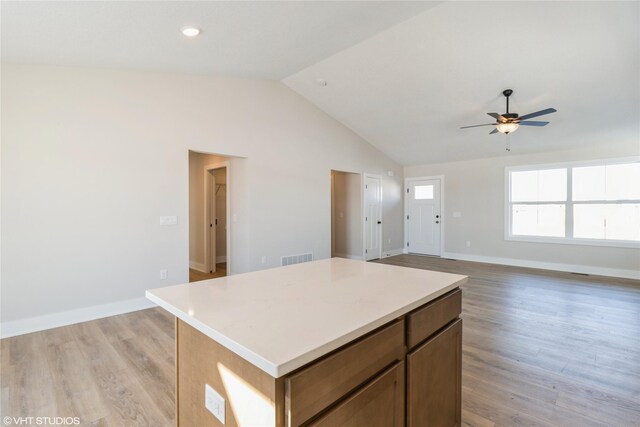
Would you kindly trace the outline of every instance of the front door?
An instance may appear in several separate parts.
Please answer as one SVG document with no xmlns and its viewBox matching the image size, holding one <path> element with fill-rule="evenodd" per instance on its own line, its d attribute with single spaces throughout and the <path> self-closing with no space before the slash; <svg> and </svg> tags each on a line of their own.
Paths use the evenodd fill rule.
<svg viewBox="0 0 640 427">
<path fill-rule="evenodd" d="M 382 197 L 381 178 L 374 176 L 365 176 L 364 203 L 364 209 L 365 255 L 365 260 L 371 260 L 381 258 L 382 204 Z"/>
<path fill-rule="evenodd" d="M 441 256 L 441 229 L 442 225 L 440 196 L 441 192 L 441 183 L 440 179 L 429 179 L 427 180 L 413 180 L 409 181 L 406 196 L 409 199 L 407 205 L 408 209 L 406 221 L 408 233 L 407 249 L 409 253 Z"/>
</svg>

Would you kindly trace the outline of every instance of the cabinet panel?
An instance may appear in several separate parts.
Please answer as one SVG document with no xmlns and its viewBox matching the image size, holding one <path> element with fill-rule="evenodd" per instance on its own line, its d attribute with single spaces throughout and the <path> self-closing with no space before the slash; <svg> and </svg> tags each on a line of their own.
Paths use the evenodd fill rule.
<svg viewBox="0 0 640 427">
<path fill-rule="evenodd" d="M 327 412 L 317 420 L 309 424 L 309 426 L 320 427 L 338 427 L 342 426 L 357 427 L 402 427 L 404 423 L 404 362 L 399 362 L 377 377 L 343 402 Z"/>
<path fill-rule="evenodd" d="M 399 320 L 386 327 L 353 344 L 348 345 L 328 357 L 317 362 L 286 378 L 285 383 L 285 410 L 287 418 L 287 426 L 298 426 L 317 414 L 353 390 L 386 367 L 395 361 L 404 359 L 404 320 Z"/>
<path fill-rule="evenodd" d="M 176 404 L 177 414 L 176 426 L 181 427 L 205 426 L 210 427 L 223 426 L 205 406 L 205 385 L 209 385 L 226 400 L 226 427 L 243 426 L 280 427 L 284 425 L 284 379 L 276 379 L 181 320 L 176 319 Z"/>
<path fill-rule="evenodd" d="M 411 353 L 407 357 L 407 425 L 415 427 L 446 427 L 461 426 L 461 369 L 462 319 L 455 322 Z"/>
<path fill-rule="evenodd" d="M 407 315 L 407 341 L 409 349 L 413 347 L 459 316 L 462 308 L 461 298 L 462 294 L 461 290 L 457 289 L 422 307 Z"/>
</svg>

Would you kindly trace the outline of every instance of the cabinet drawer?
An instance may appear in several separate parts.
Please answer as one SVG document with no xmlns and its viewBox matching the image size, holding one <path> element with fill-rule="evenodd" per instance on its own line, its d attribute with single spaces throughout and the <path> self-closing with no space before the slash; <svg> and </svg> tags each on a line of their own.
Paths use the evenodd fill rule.
<svg viewBox="0 0 640 427">
<path fill-rule="evenodd" d="M 407 316 L 407 344 L 410 349 L 428 337 L 459 316 L 462 308 L 461 301 L 462 291 L 457 289 L 418 309 Z"/>
<path fill-rule="evenodd" d="M 404 423 L 404 362 L 400 362 L 377 377 L 354 394 L 308 425 L 315 427 L 338 427 L 342 426 L 357 427 L 402 427 Z"/>
<path fill-rule="evenodd" d="M 355 343 L 350 344 L 331 355 L 307 367 L 285 379 L 285 412 L 288 426 L 297 426 L 303 423 L 362 384 L 367 380 L 395 361 L 404 359 L 404 320 L 398 320 L 393 323 Z"/>
</svg>

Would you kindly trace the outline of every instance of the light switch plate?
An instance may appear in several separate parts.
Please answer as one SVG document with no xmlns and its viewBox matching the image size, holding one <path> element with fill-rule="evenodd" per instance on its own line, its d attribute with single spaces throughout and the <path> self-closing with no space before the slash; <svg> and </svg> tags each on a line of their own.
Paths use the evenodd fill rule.
<svg viewBox="0 0 640 427">
<path fill-rule="evenodd" d="M 177 216 L 160 216 L 160 225 L 177 225 Z"/>
<path fill-rule="evenodd" d="M 225 399 L 210 386 L 207 384 L 205 384 L 205 406 L 224 426 L 225 422 Z"/>
</svg>

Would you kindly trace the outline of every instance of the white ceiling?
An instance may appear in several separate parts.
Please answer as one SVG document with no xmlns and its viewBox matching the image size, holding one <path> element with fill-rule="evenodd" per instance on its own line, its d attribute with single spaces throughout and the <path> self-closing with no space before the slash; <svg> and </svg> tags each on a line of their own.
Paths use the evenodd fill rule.
<svg viewBox="0 0 640 427">
<path fill-rule="evenodd" d="M 10 62 L 106 67 L 213 74 L 272 79 L 281 79 L 435 5 L 438 2 L 358 2 L 321 2 L 161 1 L 1 1 L 2 60 Z M 204 32 L 196 39 L 186 39 L 178 30 L 187 25 L 199 27 Z"/>
<path fill-rule="evenodd" d="M 512 155 L 603 144 L 630 136 L 640 139 L 640 2 L 556 2 L 550 1 L 346 2 L 305 1 L 301 2 L 80 1 L 56 2 L 1 1 L 2 60 L 10 62 L 89 66 L 228 75 L 281 80 L 403 165 L 407 165 L 504 155 L 504 135 L 488 135 L 491 127 L 460 130 L 460 126 L 492 122 L 486 112 L 504 112 L 503 88 L 514 88 L 511 111 L 523 114 L 552 106 L 559 112 L 546 117 L 552 122 L 545 128 L 522 128 L 511 135 Z M 203 34 L 192 41 L 183 37 L 178 30 L 187 24 L 203 28 Z M 328 86 L 319 86 L 316 79 L 326 79 Z"/>
<path fill-rule="evenodd" d="M 407 165 L 505 155 L 505 134 L 488 135 L 492 126 L 460 130 L 460 126 L 494 122 L 486 112 L 506 112 L 502 89 L 514 88 L 510 111 L 522 114 L 553 107 L 559 112 L 538 119 L 552 122 L 544 128 L 523 127 L 509 136 L 513 154 L 539 152 L 612 142 L 618 134 L 634 135 L 640 142 L 640 2 L 486 2 L 450 2 L 439 5 L 407 21 L 284 79 L 285 83 L 402 164 Z M 329 84 L 322 88 L 313 82 L 318 78 L 324 78 Z"/>
<path fill-rule="evenodd" d="M 558 112 L 535 120 L 548 119 L 551 123 L 544 128 L 522 127 L 510 136 L 513 155 L 611 143 L 621 138 L 635 138 L 640 147 L 640 2 L 487 2 L 445 2 L 417 16 L 286 78 L 284 82 L 400 163 L 408 165 L 505 155 L 505 135 L 488 135 L 492 126 L 460 130 L 460 126 L 493 122 L 486 112 L 505 112 L 503 89 L 514 88 L 510 111 L 523 114 L 555 106 Z M 314 81 L 320 77 L 329 84 L 321 88 Z"/>
</svg>

